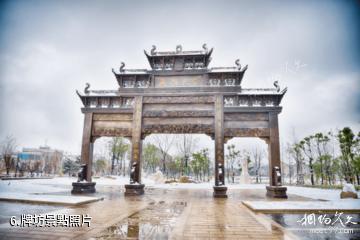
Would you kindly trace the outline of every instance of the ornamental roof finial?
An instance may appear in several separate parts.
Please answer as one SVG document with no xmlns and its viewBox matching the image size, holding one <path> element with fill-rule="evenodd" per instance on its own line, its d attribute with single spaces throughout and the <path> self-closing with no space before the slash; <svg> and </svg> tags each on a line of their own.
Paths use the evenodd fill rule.
<svg viewBox="0 0 360 240">
<path fill-rule="evenodd" d="M 85 94 L 89 94 L 90 93 L 89 88 L 90 88 L 90 84 L 88 83 L 86 83 L 86 88 L 85 86 L 84 92 Z"/>
<path fill-rule="evenodd" d="M 182 52 L 182 44 L 181 46 L 180 44 L 176 46 L 176 53 L 178 53 Z"/>
<path fill-rule="evenodd" d="M 241 68 L 240 59 L 237 59 L 236 58 L 235 63 L 238 68 L 239 71 Z"/>
<path fill-rule="evenodd" d="M 207 54 L 208 51 L 207 44 L 205 42 L 202 46 L 202 47 Z"/>
<path fill-rule="evenodd" d="M 279 91 L 280 93 L 280 87 L 278 81 L 274 81 L 273 85 L 274 85 L 278 93 Z"/>
<path fill-rule="evenodd" d="M 154 45 L 152 45 L 151 54 L 151 55 L 155 55 L 156 54 L 156 50 L 155 52 L 156 49 L 156 46 Z"/>
<path fill-rule="evenodd" d="M 119 69 L 120 72 L 124 72 L 125 71 L 124 66 L 125 68 L 125 63 L 123 62 L 122 61 Z"/>
</svg>

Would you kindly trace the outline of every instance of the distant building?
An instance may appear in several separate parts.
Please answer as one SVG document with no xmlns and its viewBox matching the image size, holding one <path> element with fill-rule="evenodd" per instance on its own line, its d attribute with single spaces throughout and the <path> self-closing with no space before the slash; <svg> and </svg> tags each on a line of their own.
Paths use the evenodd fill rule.
<svg viewBox="0 0 360 240">
<path fill-rule="evenodd" d="M 28 171 L 32 173 L 58 174 L 61 169 L 62 160 L 63 156 L 63 152 L 55 149 L 52 149 L 48 146 L 42 146 L 38 148 L 23 148 L 21 153 L 20 151 L 17 156 L 19 161 L 19 168 L 24 171 Z"/>
</svg>

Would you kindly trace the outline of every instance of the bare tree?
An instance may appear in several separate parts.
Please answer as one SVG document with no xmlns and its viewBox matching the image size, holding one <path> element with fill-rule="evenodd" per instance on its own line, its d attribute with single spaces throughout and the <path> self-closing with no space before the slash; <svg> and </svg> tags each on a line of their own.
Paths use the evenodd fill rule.
<svg viewBox="0 0 360 240">
<path fill-rule="evenodd" d="M 16 145 L 16 139 L 12 136 L 10 135 L 6 137 L 1 144 L 0 153 L 5 162 L 5 164 L 7 175 L 9 175 L 11 166 L 12 166 L 13 162 L 12 155 L 15 151 L 17 146 Z"/>
<path fill-rule="evenodd" d="M 287 152 L 289 156 L 289 165 L 290 183 L 291 185 L 291 160 L 295 160 L 296 174 L 296 184 L 299 185 L 304 185 L 304 162 L 303 147 L 299 142 L 295 132 L 295 130 L 293 127 L 292 132 L 292 142 L 291 144 L 287 143 Z"/>
<path fill-rule="evenodd" d="M 181 159 L 181 175 L 184 175 L 184 170 L 186 175 L 188 174 L 188 168 L 189 158 L 192 154 L 196 148 L 196 143 L 198 140 L 199 139 L 190 134 L 182 134 L 178 137 L 177 138 L 176 145 L 180 156 L 182 156 Z"/>
<path fill-rule="evenodd" d="M 235 145 L 233 144 L 227 146 L 228 154 L 225 156 L 227 168 L 227 178 L 229 182 L 230 180 L 230 170 L 231 172 L 232 183 L 236 182 L 235 181 L 234 177 L 235 179 L 234 165 L 240 155 L 240 150 L 235 150 Z"/>
<path fill-rule="evenodd" d="M 153 138 L 155 144 L 160 151 L 161 155 L 162 166 L 162 170 L 164 174 L 166 173 L 167 175 L 166 160 L 166 159 L 169 155 L 169 151 L 174 143 L 175 139 L 175 136 L 171 134 L 165 134 L 163 135 L 154 135 Z"/>
<path fill-rule="evenodd" d="M 301 145 L 298 143 L 290 144 L 288 143 L 287 147 L 287 151 L 290 157 L 289 158 L 289 167 L 290 183 L 291 185 L 291 160 L 292 158 L 295 162 L 296 170 L 296 184 L 301 185 L 305 184 L 304 183 L 304 175 L 303 171 L 304 159 L 301 148 Z"/>
<path fill-rule="evenodd" d="M 254 162 L 254 167 L 256 178 L 256 183 L 261 183 L 261 164 L 262 160 L 265 155 L 264 149 L 262 149 L 258 146 L 256 146 L 252 148 L 250 152 L 250 155 Z"/>
</svg>

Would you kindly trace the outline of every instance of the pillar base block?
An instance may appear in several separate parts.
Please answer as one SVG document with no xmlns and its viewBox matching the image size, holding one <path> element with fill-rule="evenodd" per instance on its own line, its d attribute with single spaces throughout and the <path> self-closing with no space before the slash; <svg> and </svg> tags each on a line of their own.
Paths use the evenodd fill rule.
<svg viewBox="0 0 360 240">
<path fill-rule="evenodd" d="M 267 197 L 276 198 L 288 198 L 287 193 L 286 195 L 287 188 L 283 186 L 266 186 L 267 193 L 266 194 Z"/>
<path fill-rule="evenodd" d="M 95 187 L 96 183 L 97 182 L 73 182 L 72 184 L 73 188 L 71 192 L 73 194 L 91 193 L 95 193 L 96 191 Z"/>
<path fill-rule="evenodd" d="M 136 196 L 144 194 L 144 189 L 145 185 L 143 184 L 125 184 L 125 196 Z"/>
<path fill-rule="evenodd" d="M 213 186 L 214 191 L 213 193 L 213 197 L 216 198 L 227 198 L 227 187 L 225 186 Z"/>
</svg>

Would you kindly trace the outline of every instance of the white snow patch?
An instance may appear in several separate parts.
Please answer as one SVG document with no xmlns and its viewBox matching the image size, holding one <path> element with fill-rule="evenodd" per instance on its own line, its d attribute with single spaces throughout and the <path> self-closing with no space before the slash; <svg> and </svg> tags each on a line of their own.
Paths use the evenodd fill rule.
<svg viewBox="0 0 360 240">
<path fill-rule="evenodd" d="M 248 206 L 252 209 L 258 211 L 264 211 L 268 210 L 272 211 L 276 210 L 280 211 L 285 210 L 283 211 L 300 210 L 356 210 L 360 210 L 360 200 L 352 199 L 342 199 L 344 200 L 332 201 L 243 201 L 244 204 Z"/>
<path fill-rule="evenodd" d="M 342 190 L 338 189 L 321 189 L 317 188 L 301 187 L 289 186 L 287 191 L 288 194 L 294 194 L 305 197 L 314 199 L 323 200 L 340 200 L 340 194 Z M 358 191 L 358 195 L 359 197 L 359 193 Z"/>
</svg>

